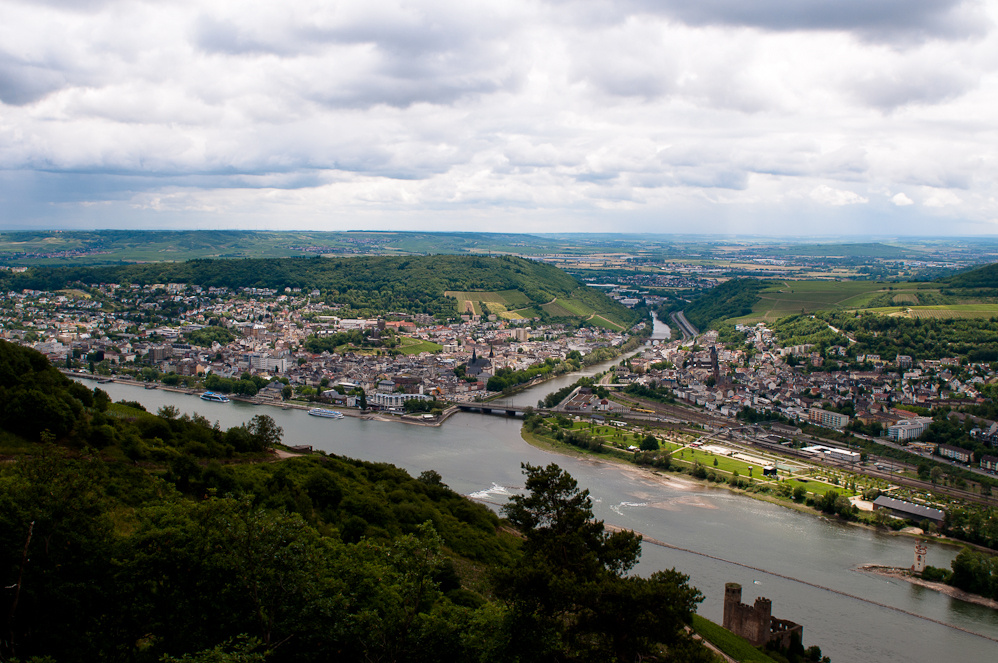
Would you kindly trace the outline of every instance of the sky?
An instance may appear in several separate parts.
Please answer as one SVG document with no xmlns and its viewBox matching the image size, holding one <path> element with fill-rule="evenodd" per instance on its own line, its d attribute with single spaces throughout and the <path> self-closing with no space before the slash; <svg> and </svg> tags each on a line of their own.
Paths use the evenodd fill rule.
<svg viewBox="0 0 998 663">
<path fill-rule="evenodd" d="M 281 0 L 0 0 L 0 230 L 122 228 L 340 230 L 354 229 L 579 232 L 738 233 L 769 235 L 995 235 L 998 223 L 998 2 L 971 0 Z"/>
</svg>

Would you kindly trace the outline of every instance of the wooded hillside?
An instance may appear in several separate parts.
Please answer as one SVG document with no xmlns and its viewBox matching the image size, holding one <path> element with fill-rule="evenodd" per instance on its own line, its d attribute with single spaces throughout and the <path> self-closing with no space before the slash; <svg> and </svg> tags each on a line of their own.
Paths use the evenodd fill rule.
<svg viewBox="0 0 998 663">
<path fill-rule="evenodd" d="M 701 597 L 682 574 L 666 570 L 645 578 L 627 575 L 640 554 L 639 537 L 630 532 L 610 533 L 593 516 L 589 496 L 559 467 L 525 468 L 527 492 L 503 510 L 510 522 L 448 489 L 433 470 L 414 478 L 394 466 L 320 454 L 277 462 L 269 452 L 282 433 L 265 414 L 227 432 L 167 407 L 152 415 L 136 403 L 110 403 L 105 393 L 65 379 L 37 352 L 0 341 L 0 452 L 6 461 L 0 465 L 0 660 L 111 661 L 441 661 L 711 661 L 711 657 L 682 630 Z"/>
<path fill-rule="evenodd" d="M 198 259 L 180 263 L 155 263 L 106 267 L 84 267 L 32 268 L 23 273 L 0 272 L 0 289 L 19 291 L 25 289 L 55 291 L 76 283 L 92 286 L 104 283 L 149 285 L 153 284 L 184 283 L 206 287 L 286 289 L 320 290 L 322 300 L 373 314 L 398 311 L 436 315 L 457 315 L 456 300 L 443 294 L 449 291 L 518 291 L 526 297 L 525 305 L 539 317 L 556 318 L 541 307 L 557 298 L 569 299 L 574 295 L 594 310 L 628 327 L 636 322 L 639 315 L 614 301 L 601 292 L 587 287 L 562 270 L 540 262 L 508 256 L 492 257 L 437 255 L 424 257 L 288 258 L 229 260 Z M 565 310 L 563 318 L 580 317 Z"/>
</svg>

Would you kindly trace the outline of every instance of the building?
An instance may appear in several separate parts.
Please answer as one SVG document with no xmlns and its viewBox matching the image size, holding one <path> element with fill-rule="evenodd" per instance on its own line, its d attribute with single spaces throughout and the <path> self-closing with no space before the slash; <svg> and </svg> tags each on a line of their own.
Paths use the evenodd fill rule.
<svg viewBox="0 0 998 663">
<path fill-rule="evenodd" d="M 873 503 L 874 511 L 885 509 L 889 510 L 894 517 L 920 522 L 925 519 L 937 525 L 943 522 L 945 515 L 944 511 L 880 495 Z"/>
<path fill-rule="evenodd" d="M 980 462 L 980 467 L 985 470 L 992 472 L 998 472 L 998 457 L 993 456 L 989 455 L 982 455 Z"/>
<path fill-rule="evenodd" d="M 492 360 L 494 357 L 494 350 L 490 350 L 489 358 L 482 358 L 477 356 L 477 349 L 473 349 L 471 360 L 468 361 L 464 372 L 468 376 L 478 376 L 492 369 Z"/>
<path fill-rule="evenodd" d="M 432 401 L 433 397 L 428 395 L 418 394 L 394 393 L 387 393 L 379 392 L 372 395 L 368 402 L 368 406 L 375 406 L 382 409 L 399 410 L 403 408 L 406 401 L 411 400 Z"/>
<path fill-rule="evenodd" d="M 932 418 L 920 417 L 904 419 L 888 427 L 887 434 L 890 439 L 900 442 L 916 439 L 922 435 L 932 421 Z"/>
<path fill-rule="evenodd" d="M 826 411 L 819 408 L 810 408 L 808 412 L 808 418 L 809 422 L 829 428 L 842 429 L 849 423 L 850 417 L 840 413 Z"/>
<path fill-rule="evenodd" d="M 960 447 L 944 444 L 939 444 L 937 447 L 937 451 L 938 455 L 955 460 L 958 462 L 969 463 L 971 459 L 971 452 Z"/>
<path fill-rule="evenodd" d="M 815 445 L 801 449 L 801 453 L 814 456 L 820 456 L 825 459 L 844 462 L 855 463 L 861 461 L 861 454 L 859 453 L 836 447 L 831 447 L 820 445 Z"/>
<path fill-rule="evenodd" d="M 770 599 L 759 597 L 752 606 L 741 603 L 742 587 L 737 583 L 726 583 L 722 627 L 749 641 L 754 646 L 762 646 L 773 641 L 778 642 L 781 648 L 789 648 L 795 635 L 798 641 L 802 641 L 802 626 L 793 622 L 772 617 Z"/>
<path fill-rule="evenodd" d="M 920 574 L 925 571 L 926 563 L 927 547 L 925 541 L 916 541 L 914 557 L 914 562 L 911 568 L 912 571 Z"/>
</svg>

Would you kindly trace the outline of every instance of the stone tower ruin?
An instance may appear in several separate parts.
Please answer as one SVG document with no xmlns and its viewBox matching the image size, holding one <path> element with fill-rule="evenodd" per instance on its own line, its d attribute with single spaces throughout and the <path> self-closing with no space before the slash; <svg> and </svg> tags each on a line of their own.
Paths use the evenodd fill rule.
<svg viewBox="0 0 998 663">
<path fill-rule="evenodd" d="M 802 626 L 788 620 L 782 620 L 772 617 L 772 604 L 770 599 L 762 597 L 756 599 L 754 605 L 750 606 L 741 602 L 742 592 L 741 584 L 735 583 L 726 583 L 725 588 L 723 623 L 724 628 L 746 639 L 754 646 L 761 646 L 775 640 L 784 648 L 789 647 L 794 633 L 802 640 Z"/>
</svg>

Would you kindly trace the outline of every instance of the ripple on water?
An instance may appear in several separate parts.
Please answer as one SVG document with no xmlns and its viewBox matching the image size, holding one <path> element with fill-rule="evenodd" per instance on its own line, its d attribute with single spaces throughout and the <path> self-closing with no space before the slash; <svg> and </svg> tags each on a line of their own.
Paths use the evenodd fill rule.
<svg viewBox="0 0 998 663">
<path fill-rule="evenodd" d="M 611 510 L 619 515 L 623 515 L 623 508 L 636 508 L 647 507 L 648 503 L 642 502 L 638 503 L 625 501 L 611 507 Z"/>
<path fill-rule="evenodd" d="M 467 495 L 471 498 L 481 500 L 486 500 L 491 497 L 502 496 L 508 497 L 518 489 L 504 486 L 493 482 L 490 488 L 483 490 L 474 492 Z"/>
</svg>

